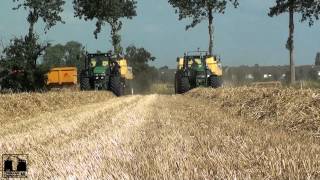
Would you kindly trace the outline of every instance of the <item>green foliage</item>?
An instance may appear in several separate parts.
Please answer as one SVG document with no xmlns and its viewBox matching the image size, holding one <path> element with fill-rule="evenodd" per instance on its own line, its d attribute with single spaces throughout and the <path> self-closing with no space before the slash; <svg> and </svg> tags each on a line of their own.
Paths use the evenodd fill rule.
<svg viewBox="0 0 320 180">
<path fill-rule="evenodd" d="M 290 12 L 290 8 L 292 8 L 294 13 L 300 13 L 301 17 L 300 20 L 303 21 L 308 21 L 310 26 L 314 24 L 314 20 L 318 20 L 319 18 L 320 6 L 320 2 L 317 0 L 276 0 L 275 2 L 276 4 L 272 7 L 270 9 L 269 16 L 272 16 L 270 17 L 281 15 L 279 14 Z"/>
<path fill-rule="evenodd" d="M 38 37 L 34 31 L 34 26 L 40 18 L 44 21 L 45 25 L 45 31 L 49 30 L 53 26 L 58 22 L 63 22 L 61 18 L 60 14 L 63 10 L 64 0 L 53 0 L 49 1 L 37 0 L 12 0 L 18 5 L 12 9 L 17 10 L 21 8 L 28 11 L 28 15 L 27 20 L 29 24 L 29 30 L 28 34 L 23 38 L 16 38 L 11 41 L 11 45 L 10 45 L 3 50 L 4 56 L 1 61 L 1 66 L 3 67 L 3 71 L 1 73 L 1 87 L 15 91 L 32 91 L 44 88 L 44 76 L 45 70 L 41 67 L 37 67 L 37 60 L 38 58 L 46 48 L 50 46 L 50 44 L 40 44 L 38 41 Z"/>
<path fill-rule="evenodd" d="M 12 0 L 18 4 L 14 9 L 15 10 L 22 8 L 28 11 L 28 15 L 27 20 L 29 24 L 29 33 L 25 37 L 23 43 L 20 39 L 19 41 L 13 40 L 16 42 L 20 41 L 20 44 L 23 44 L 24 44 L 25 48 L 24 48 L 26 56 L 25 59 L 20 58 L 18 61 L 28 61 L 28 68 L 35 68 L 37 59 L 45 49 L 48 45 L 41 45 L 37 42 L 38 38 L 34 30 L 34 26 L 38 21 L 40 17 L 46 25 L 44 31 L 48 30 L 58 22 L 63 22 L 60 13 L 63 12 L 63 6 L 66 2 L 63 0 L 53 0 L 49 1 L 37 0 Z M 15 56 L 15 52 L 19 57 L 19 52 L 15 51 L 19 49 L 19 43 L 14 43 L 18 47 L 12 46 L 10 47 L 11 51 L 7 56 Z"/>
<path fill-rule="evenodd" d="M 21 7 L 29 11 L 29 14 L 27 19 L 29 23 L 33 23 L 37 22 L 40 17 L 46 24 L 45 29 L 46 30 L 48 30 L 58 22 L 63 22 L 60 13 L 63 12 L 63 6 L 66 2 L 63 0 L 45 0 L 47 1 L 41 0 L 13 0 L 13 2 L 17 2 L 19 4 L 14 8 L 12 9 L 16 10 L 21 8 Z"/>
<path fill-rule="evenodd" d="M 169 2 L 175 9 L 176 7 L 176 13 L 180 14 L 179 15 L 179 20 L 185 19 L 192 18 L 192 22 L 191 24 L 186 26 L 186 30 L 187 29 L 194 27 L 198 24 L 207 19 L 213 14 L 211 13 L 225 13 L 225 8 L 226 10 L 228 0 L 169 0 Z M 238 5 L 238 0 L 229 0 L 229 2 L 233 3 L 233 4 L 236 8 Z"/>
<path fill-rule="evenodd" d="M 152 56 L 152 54 L 143 48 L 137 48 L 134 46 L 130 46 L 126 48 L 126 60 L 127 58 L 129 64 L 133 69 L 134 79 L 132 85 L 134 89 L 138 92 L 143 93 L 149 90 L 152 84 L 157 80 L 158 72 L 156 68 L 155 67 L 151 67 L 148 63 L 155 60 L 156 58 Z"/>
<path fill-rule="evenodd" d="M 56 45 L 55 45 L 46 49 L 43 58 L 43 65 L 47 67 L 48 67 L 48 69 L 55 67 L 60 67 L 65 65 L 65 58 L 64 60 L 65 54 L 65 50 L 63 45 L 59 44 L 58 44 Z"/>
<path fill-rule="evenodd" d="M 86 56 L 85 48 L 81 43 L 73 41 L 69 41 L 71 42 L 66 43 L 65 47 L 66 53 L 66 58 L 65 56 L 66 61 L 66 65 L 69 66 L 75 66 L 79 69 L 83 69 L 84 68 L 85 54 Z"/>
<path fill-rule="evenodd" d="M 33 91 L 39 89 L 44 86 L 44 81 L 43 70 L 37 67 L 33 61 L 37 59 L 37 58 L 41 53 L 48 45 L 42 45 L 37 43 L 37 39 L 34 39 L 34 41 L 27 41 L 22 38 L 16 38 L 11 45 L 5 48 L 4 51 L 5 56 L 1 61 L 1 65 L 4 69 L 1 74 L 2 78 L 1 84 L 2 88 L 10 89 L 14 91 Z"/>
<path fill-rule="evenodd" d="M 132 19 L 136 14 L 136 1 L 132 0 L 75 0 L 73 1 L 75 12 L 75 16 L 79 17 L 80 19 L 83 18 L 86 20 L 92 20 L 97 19 L 96 25 L 96 29 L 94 32 L 95 38 L 101 32 L 102 26 L 107 23 L 111 26 L 111 30 L 112 44 L 114 48 L 115 53 L 119 55 L 122 51 L 122 48 L 120 44 L 121 40 L 121 35 L 120 37 L 119 32 L 122 27 L 122 23 L 121 19 L 123 18 Z"/>
<path fill-rule="evenodd" d="M 133 72 L 136 73 L 147 70 L 150 67 L 147 62 L 154 61 L 156 58 L 152 56 L 152 54 L 145 49 L 143 48 L 137 48 L 134 46 L 128 46 L 126 50 L 126 58 L 128 59 L 129 63 L 129 65 L 133 67 Z"/>
<path fill-rule="evenodd" d="M 39 37 L 35 37 L 35 38 L 27 40 L 25 39 L 27 38 L 16 38 L 12 40 L 12 44 L 4 49 L 5 58 L 4 59 L 3 66 L 10 69 L 10 70 L 23 69 L 34 69 L 36 66 L 36 61 L 43 51 L 45 49 L 50 45 L 48 44 L 41 44 L 37 43 Z"/>
<path fill-rule="evenodd" d="M 220 13 L 224 14 L 228 3 L 229 2 L 233 4 L 236 8 L 238 5 L 238 0 L 169 0 L 169 3 L 176 9 L 176 13 L 180 14 L 179 15 L 179 20 L 192 18 L 192 23 L 186 26 L 186 30 L 187 30 L 194 27 L 200 23 L 204 20 L 208 20 L 209 22 L 209 28 L 208 26 L 209 34 L 209 53 L 212 54 L 213 52 L 213 28 L 214 30 L 213 23 L 213 13 Z"/>
<path fill-rule="evenodd" d="M 84 48 L 81 43 L 73 41 L 69 41 L 71 42 L 68 42 L 64 45 L 58 44 L 54 46 L 47 48 L 43 57 L 43 64 L 44 66 L 49 68 L 67 66 L 77 67 L 80 71 L 84 66 L 85 52 Z"/>
<path fill-rule="evenodd" d="M 3 76 L 3 78 L 1 82 L 1 88 L 4 89 L 10 90 L 14 92 L 21 92 L 38 91 L 43 90 L 43 89 L 45 85 L 45 80 L 44 73 L 45 73 L 44 69 L 40 68 L 36 68 L 35 70 L 23 71 L 3 71 L 1 75 Z"/>
</svg>

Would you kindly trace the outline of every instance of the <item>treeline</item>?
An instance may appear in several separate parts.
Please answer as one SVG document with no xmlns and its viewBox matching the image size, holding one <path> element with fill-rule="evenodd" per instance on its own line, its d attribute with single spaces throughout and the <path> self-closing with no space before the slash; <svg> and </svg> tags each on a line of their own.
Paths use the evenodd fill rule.
<svg viewBox="0 0 320 180">
<path fill-rule="evenodd" d="M 81 44 L 76 42 L 69 42 L 64 45 L 59 44 L 52 46 L 48 43 L 41 43 L 38 34 L 35 30 L 35 26 L 41 19 L 45 25 L 44 29 L 45 33 L 58 23 L 65 23 L 60 15 L 64 10 L 65 0 L 44 1 L 40 0 L 12 0 L 17 5 L 11 9 L 16 10 L 25 9 L 28 13 L 26 18 L 29 25 L 29 31 L 25 36 L 18 38 L 13 38 L 8 46 L 2 52 L 0 60 L 0 83 L 1 88 L 8 89 L 15 91 L 32 91 L 43 90 L 45 86 L 45 75 L 49 68 L 63 66 L 75 66 L 81 70 L 84 65 L 85 52 Z M 137 48 L 133 46 L 127 48 L 125 54 L 121 44 L 121 37 L 119 33 L 122 27 L 122 19 L 132 19 L 136 14 L 136 1 L 100 0 L 74 0 L 73 3 L 75 17 L 86 20 L 96 20 L 96 28 L 93 34 L 97 38 L 103 26 L 107 23 L 111 28 L 111 41 L 114 48 L 114 53 L 118 55 L 124 53 L 129 60 L 129 65 L 135 66 L 133 70 L 139 80 L 144 77 L 151 77 L 145 74 L 152 74 L 155 68 L 148 65 L 148 61 L 155 60 L 148 51 L 143 48 Z M 146 86 L 146 83 L 152 81 L 150 80 L 144 83 L 136 82 L 137 86 Z M 146 73 L 143 75 L 139 74 Z"/>
<path fill-rule="evenodd" d="M 249 84 L 255 82 L 281 81 L 284 84 L 290 84 L 290 72 L 288 66 L 262 66 L 256 65 L 254 66 L 250 66 L 228 67 L 224 67 L 224 80 L 226 84 L 241 85 Z M 295 67 L 296 75 L 295 79 L 299 81 L 305 81 L 320 82 L 320 66 L 310 65 L 301 66 Z"/>
</svg>

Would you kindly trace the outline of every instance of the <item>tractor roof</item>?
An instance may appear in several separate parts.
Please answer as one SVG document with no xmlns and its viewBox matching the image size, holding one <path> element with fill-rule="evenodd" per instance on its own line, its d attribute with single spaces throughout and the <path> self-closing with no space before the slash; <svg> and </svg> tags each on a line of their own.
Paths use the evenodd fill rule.
<svg viewBox="0 0 320 180">
<path fill-rule="evenodd" d="M 90 57 L 95 57 L 100 56 L 111 57 L 112 56 L 111 53 L 88 53 L 87 56 Z"/>
</svg>

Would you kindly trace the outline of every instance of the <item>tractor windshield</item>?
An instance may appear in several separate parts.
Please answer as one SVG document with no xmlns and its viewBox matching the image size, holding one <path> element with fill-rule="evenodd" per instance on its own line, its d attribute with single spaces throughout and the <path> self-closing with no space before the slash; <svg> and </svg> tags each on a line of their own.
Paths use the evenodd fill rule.
<svg viewBox="0 0 320 180">
<path fill-rule="evenodd" d="M 201 57 L 190 57 L 188 61 L 188 66 L 192 68 L 200 68 L 204 67 L 204 59 Z"/>
<path fill-rule="evenodd" d="M 109 62 L 107 57 L 103 56 L 95 56 L 97 57 L 92 57 L 90 61 L 91 61 L 91 67 L 103 66 L 104 67 L 108 66 L 109 63 L 107 62 Z"/>
</svg>

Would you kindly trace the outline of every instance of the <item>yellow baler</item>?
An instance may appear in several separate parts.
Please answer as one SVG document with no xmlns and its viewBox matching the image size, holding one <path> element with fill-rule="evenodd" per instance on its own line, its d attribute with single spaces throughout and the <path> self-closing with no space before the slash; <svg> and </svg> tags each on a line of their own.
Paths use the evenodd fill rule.
<svg viewBox="0 0 320 180">
<path fill-rule="evenodd" d="M 127 60 L 123 58 L 117 61 L 120 66 L 120 69 L 121 77 L 127 80 L 132 80 L 133 78 L 132 68 L 128 66 L 127 61 Z"/>
<path fill-rule="evenodd" d="M 184 58 L 182 57 L 178 57 L 177 59 L 178 65 L 177 69 L 179 70 L 183 69 L 184 63 Z"/>
<path fill-rule="evenodd" d="M 77 85 L 78 78 L 77 77 L 77 68 L 75 67 L 60 67 L 56 68 L 52 68 L 47 74 L 47 80 L 46 84 L 49 86 L 55 86 L 57 87 L 67 85 Z"/>
<path fill-rule="evenodd" d="M 217 59 L 215 56 L 210 56 L 206 58 L 206 64 L 213 75 L 220 77 L 223 75 L 222 68 L 221 69 L 221 64 Z"/>
</svg>

